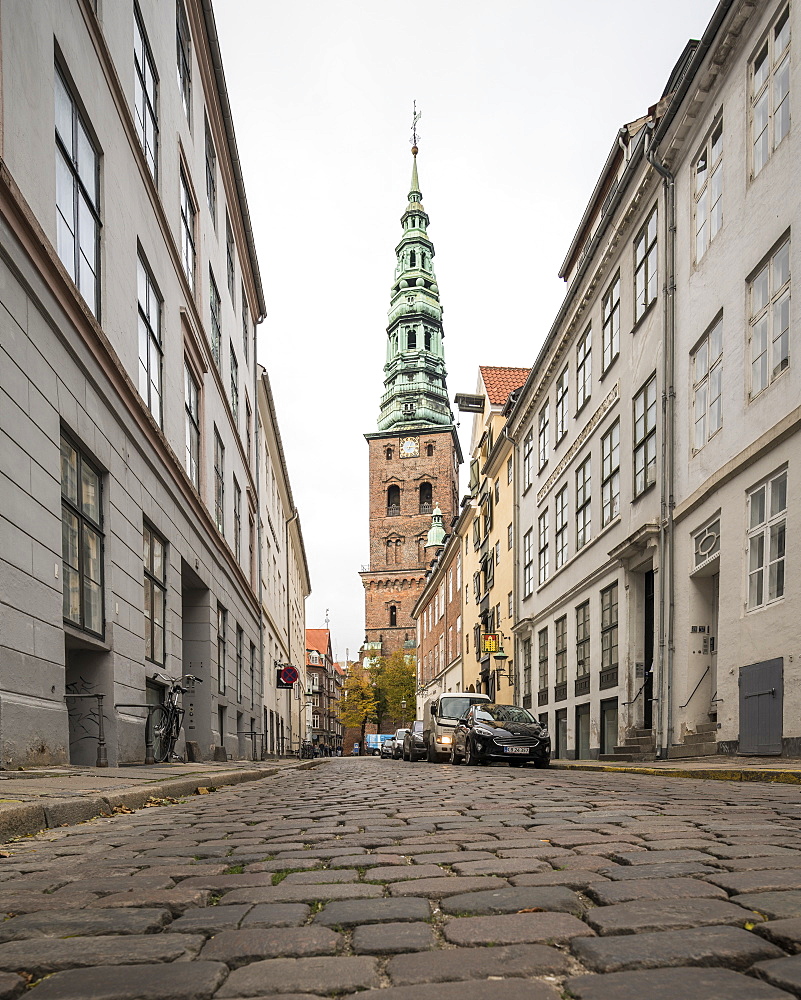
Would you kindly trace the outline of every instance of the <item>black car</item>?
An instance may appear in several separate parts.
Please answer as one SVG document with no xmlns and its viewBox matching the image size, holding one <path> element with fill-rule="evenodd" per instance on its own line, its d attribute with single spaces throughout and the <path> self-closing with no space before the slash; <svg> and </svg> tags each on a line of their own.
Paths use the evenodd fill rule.
<svg viewBox="0 0 801 1000">
<path fill-rule="evenodd" d="M 484 703 L 471 706 L 467 713 L 459 720 L 454 731 L 450 762 L 456 764 L 464 763 L 474 765 L 502 761 L 518 767 L 532 761 L 537 768 L 549 767 L 550 759 L 550 735 L 533 714 L 527 710 L 516 706 Z"/>
<path fill-rule="evenodd" d="M 423 735 L 423 720 L 414 720 L 410 729 L 405 735 L 403 743 L 402 757 L 404 761 L 414 762 L 425 759 L 427 755 Z"/>
</svg>

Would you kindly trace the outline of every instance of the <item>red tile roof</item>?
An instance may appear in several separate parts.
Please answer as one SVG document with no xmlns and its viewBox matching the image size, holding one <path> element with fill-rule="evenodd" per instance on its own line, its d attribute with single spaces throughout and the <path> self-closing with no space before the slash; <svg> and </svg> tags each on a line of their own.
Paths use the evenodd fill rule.
<svg viewBox="0 0 801 1000">
<path fill-rule="evenodd" d="M 527 368 L 513 368 L 486 366 L 480 366 L 480 374 L 488 395 L 491 405 L 503 406 L 511 392 L 523 386 L 531 370 Z"/>
<path fill-rule="evenodd" d="M 306 645 L 307 649 L 313 649 L 320 653 L 323 657 L 329 653 L 330 645 L 330 631 L 327 629 L 306 629 Z"/>
</svg>

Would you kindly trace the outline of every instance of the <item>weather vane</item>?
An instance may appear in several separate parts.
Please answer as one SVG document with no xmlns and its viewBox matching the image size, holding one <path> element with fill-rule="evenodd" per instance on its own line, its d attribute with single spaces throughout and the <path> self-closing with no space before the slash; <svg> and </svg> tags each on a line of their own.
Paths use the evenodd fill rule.
<svg viewBox="0 0 801 1000">
<path fill-rule="evenodd" d="M 418 151 L 418 145 L 419 135 L 417 129 L 417 124 L 421 116 L 421 112 L 417 112 L 416 105 L 416 99 L 413 103 L 413 111 L 412 134 L 411 140 L 412 146 L 412 152 L 415 157 Z"/>
</svg>

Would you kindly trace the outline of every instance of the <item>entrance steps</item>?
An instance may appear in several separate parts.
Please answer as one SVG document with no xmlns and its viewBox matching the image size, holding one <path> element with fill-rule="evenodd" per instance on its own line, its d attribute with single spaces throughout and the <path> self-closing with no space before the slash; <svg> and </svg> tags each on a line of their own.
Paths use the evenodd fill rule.
<svg viewBox="0 0 801 1000">
<path fill-rule="evenodd" d="M 655 739 L 652 729 L 634 729 L 626 738 L 624 743 L 613 748 L 613 753 L 607 754 L 600 754 L 598 759 L 602 762 L 648 762 L 656 760 Z"/>
<path fill-rule="evenodd" d="M 717 730 L 716 723 L 699 724 L 695 733 L 686 733 L 683 743 L 671 746 L 668 750 L 668 759 L 674 759 L 713 756 L 717 755 L 717 745 L 715 737 Z"/>
</svg>

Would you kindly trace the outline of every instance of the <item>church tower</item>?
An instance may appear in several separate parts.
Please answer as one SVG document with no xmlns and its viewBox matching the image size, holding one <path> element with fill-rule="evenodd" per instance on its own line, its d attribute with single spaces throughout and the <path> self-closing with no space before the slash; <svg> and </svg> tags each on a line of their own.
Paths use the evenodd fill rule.
<svg viewBox="0 0 801 1000">
<path fill-rule="evenodd" d="M 394 650 L 416 648 L 415 627 L 410 613 L 424 586 L 428 558 L 425 547 L 435 508 L 440 507 L 446 531 L 458 509 L 458 470 L 462 457 L 447 394 L 442 311 L 433 264 L 435 249 L 426 231 L 430 220 L 423 207 L 417 171 L 417 145 L 412 145 L 413 165 L 408 204 L 401 219 L 402 235 L 396 249 L 396 266 L 388 318 L 384 386 L 376 432 L 364 434 L 369 446 L 369 507 L 370 565 L 360 573 L 365 590 L 365 658 L 390 655 Z"/>
</svg>

